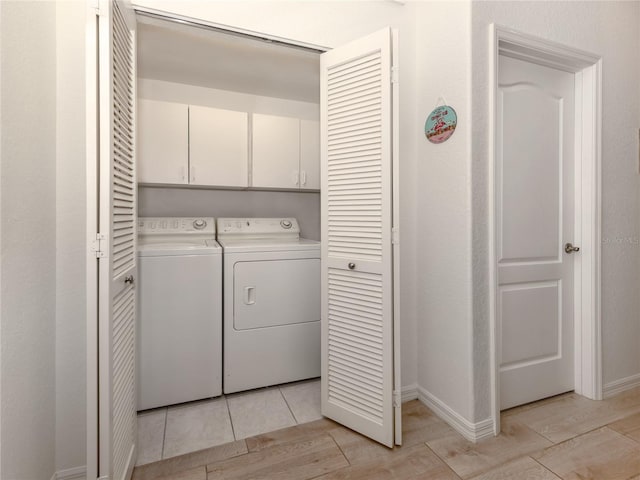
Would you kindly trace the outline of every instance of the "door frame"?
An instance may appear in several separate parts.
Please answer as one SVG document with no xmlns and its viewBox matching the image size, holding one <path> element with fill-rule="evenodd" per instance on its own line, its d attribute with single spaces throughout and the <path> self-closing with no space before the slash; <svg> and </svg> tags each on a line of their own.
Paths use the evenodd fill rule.
<svg viewBox="0 0 640 480">
<path fill-rule="evenodd" d="M 88 0 L 87 4 L 86 43 L 86 97 L 95 101 L 86 101 L 86 144 L 87 252 L 86 282 L 87 286 L 87 332 L 86 336 L 87 344 L 86 352 L 87 364 L 87 406 L 86 410 L 87 428 L 86 452 L 87 458 L 87 478 L 97 478 L 99 469 L 98 450 L 99 395 L 98 384 L 98 262 L 100 247 L 100 241 L 96 239 L 98 220 L 98 172 L 99 160 L 97 127 L 99 108 L 97 67 L 98 57 L 98 38 L 99 0 Z M 171 12 L 133 5 L 135 13 L 147 18 L 174 22 L 180 24 L 246 37 L 315 52 L 319 54 L 331 50 L 331 48 L 231 26 L 185 16 Z M 394 402 L 401 402 L 400 393 L 400 370 L 401 366 L 399 349 L 400 339 L 400 309 L 399 214 L 399 187 L 399 145 L 397 141 L 393 146 L 393 240 L 394 270 L 393 274 L 394 290 Z M 399 108 L 399 96 L 397 86 L 394 90 L 394 117 L 393 122 L 394 138 L 398 139 L 399 125 L 399 117 L 396 113 Z M 396 407 L 396 439 L 401 438 L 401 426 L 397 423 L 400 417 Z M 394 31 L 394 41 L 398 33 Z M 393 56 L 398 57 L 396 50 Z"/>
<path fill-rule="evenodd" d="M 85 75 L 86 103 L 85 109 L 86 141 L 86 274 L 85 280 L 87 289 L 86 310 L 86 383 L 86 472 L 88 480 L 98 478 L 99 466 L 99 448 L 98 433 L 99 416 L 98 331 L 98 259 L 99 243 L 96 236 L 98 229 L 98 211 L 99 201 L 98 196 L 99 168 L 98 117 L 99 109 L 98 86 L 98 34 L 99 6 L 97 0 L 87 2 L 86 11 Z"/>
<path fill-rule="evenodd" d="M 602 400 L 601 280 L 601 162 L 602 60 L 600 56 L 527 34 L 500 25 L 490 24 L 490 54 L 489 59 L 490 81 L 489 198 L 489 312 L 490 334 L 490 381 L 493 429 L 496 436 L 500 431 L 500 403 L 499 352 L 497 324 L 497 223 L 496 178 L 498 73 L 499 55 L 503 55 L 576 74 L 575 149 L 575 243 L 581 247 L 580 255 L 574 257 L 574 370 L 575 392 L 590 399 Z"/>
</svg>

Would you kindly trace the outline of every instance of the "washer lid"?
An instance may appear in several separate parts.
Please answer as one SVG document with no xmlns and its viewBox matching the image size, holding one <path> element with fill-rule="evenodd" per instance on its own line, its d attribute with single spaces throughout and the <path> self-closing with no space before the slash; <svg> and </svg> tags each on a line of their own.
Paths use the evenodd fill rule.
<svg viewBox="0 0 640 480">
<path fill-rule="evenodd" d="M 294 251 L 307 251 L 320 253 L 320 242 L 313 240 L 303 238 L 294 240 L 282 240 L 274 239 L 248 240 L 236 239 L 221 239 L 220 244 L 223 248 L 225 253 L 238 253 L 261 252 Z"/>
<path fill-rule="evenodd" d="M 223 252 L 220 246 L 215 240 L 210 239 L 194 241 L 183 240 L 185 241 L 159 242 L 147 241 L 138 243 L 138 255 L 142 257 L 151 256 L 173 256 L 196 255 L 219 255 Z"/>
</svg>

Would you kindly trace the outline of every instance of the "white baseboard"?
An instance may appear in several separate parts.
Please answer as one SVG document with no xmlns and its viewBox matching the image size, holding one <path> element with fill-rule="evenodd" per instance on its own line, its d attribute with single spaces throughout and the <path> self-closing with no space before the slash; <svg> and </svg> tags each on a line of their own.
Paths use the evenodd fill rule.
<svg viewBox="0 0 640 480">
<path fill-rule="evenodd" d="M 402 403 L 413 400 L 418 399 L 418 389 L 416 383 L 409 385 L 401 387 L 401 397 Z"/>
<path fill-rule="evenodd" d="M 434 412 L 435 414 L 446 422 L 459 433 L 468 440 L 474 442 L 485 438 L 494 436 L 494 427 L 492 418 L 488 418 L 476 423 L 470 422 L 452 409 L 442 401 L 421 387 L 417 387 L 418 395 L 418 399 Z"/>
<path fill-rule="evenodd" d="M 603 398 L 609 398 L 630 389 L 635 388 L 640 386 L 640 374 L 630 376 L 609 383 L 604 386 L 603 391 Z"/>
<path fill-rule="evenodd" d="M 71 480 L 86 479 L 86 466 L 74 467 L 76 468 L 67 469 L 55 472 L 50 480 Z"/>
</svg>

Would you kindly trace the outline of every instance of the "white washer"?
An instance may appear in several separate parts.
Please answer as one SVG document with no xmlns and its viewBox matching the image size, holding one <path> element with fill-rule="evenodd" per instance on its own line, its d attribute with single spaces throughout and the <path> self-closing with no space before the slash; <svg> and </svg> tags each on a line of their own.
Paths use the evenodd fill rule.
<svg viewBox="0 0 640 480">
<path fill-rule="evenodd" d="M 142 410 L 222 395 L 222 249 L 216 241 L 215 219 L 211 218 L 188 218 L 148 217 L 138 219 L 139 286 L 138 291 L 138 409 Z"/>
<path fill-rule="evenodd" d="M 320 376 L 320 242 L 299 238 L 299 223 L 293 218 L 218 218 L 218 240 L 224 251 L 224 393 L 230 393 Z"/>
</svg>

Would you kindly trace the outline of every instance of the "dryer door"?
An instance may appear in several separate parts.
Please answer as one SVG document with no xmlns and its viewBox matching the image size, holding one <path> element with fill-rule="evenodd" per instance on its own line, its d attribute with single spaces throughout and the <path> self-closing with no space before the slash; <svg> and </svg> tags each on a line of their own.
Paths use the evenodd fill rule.
<svg viewBox="0 0 640 480">
<path fill-rule="evenodd" d="M 237 262 L 234 266 L 234 330 L 243 330 L 311 322 L 320 320 L 320 259 L 291 259 Z"/>
</svg>

